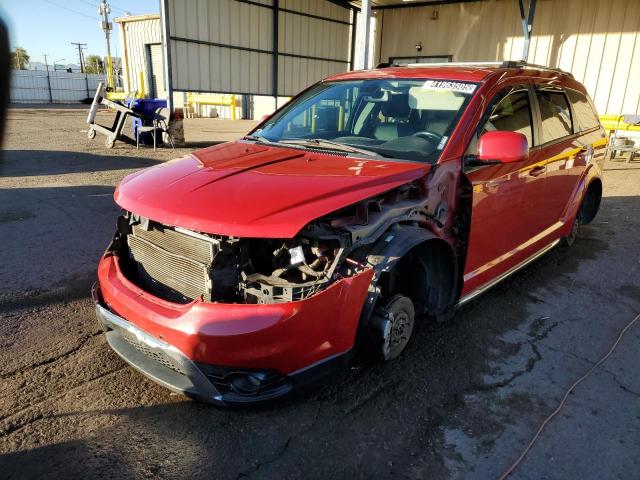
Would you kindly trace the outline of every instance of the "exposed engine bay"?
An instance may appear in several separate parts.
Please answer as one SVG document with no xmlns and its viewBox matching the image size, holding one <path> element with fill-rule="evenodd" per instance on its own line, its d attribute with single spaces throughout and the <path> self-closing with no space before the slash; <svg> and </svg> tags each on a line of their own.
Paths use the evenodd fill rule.
<svg viewBox="0 0 640 480">
<path fill-rule="evenodd" d="M 159 298 L 178 303 L 187 303 L 197 298 L 207 302 L 226 303 L 266 304 L 302 300 L 313 295 L 338 279 L 351 276 L 367 267 L 367 256 L 373 244 L 395 223 L 425 224 L 430 219 L 438 225 L 439 221 L 422 207 L 419 184 L 411 184 L 341 210 L 310 223 L 292 239 L 270 239 L 238 238 L 208 234 L 162 225 L 127 211 L 119 218 L 117 232 L 109 249 L 119 257 L 121 271 L 130 281 Z"/>
</svg>

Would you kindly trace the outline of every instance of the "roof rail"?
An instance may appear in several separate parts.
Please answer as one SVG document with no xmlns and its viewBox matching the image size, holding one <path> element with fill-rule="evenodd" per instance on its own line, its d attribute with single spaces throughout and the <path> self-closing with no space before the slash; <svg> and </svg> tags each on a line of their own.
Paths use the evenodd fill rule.
<svg viewBox="0 0 640 480">
<path fill-rule="evenodd" d="M 511 60 L 505 61 L 500 65 L 503 68 L 528 68 L 555 72 L 562 73 L 574 78 L 572 74 L 563 70 L 559 68 L 550 67 L 531 63 L 521 60 Z"/>
<path fill-rule="evenodd" d="M 414 68 L 417 67 L 446 66 L 450 66 L 454 67 L 459 66 L 476 66 L 495 67 L 499 67 L 504 62 L 436 62 L 432 63 L 419 63 L 409 64 L 406 66 Z"/>
<path fill-rule="evenodd" d="M 527 68 L 556 72 L 568 75 L 572 78 L 574 78 L 572 74 L 561 69 L 547 66 L 539 65 L 520 60 L 507 60 L 509 61 L 483 62 L 447 62 L 425 63 L 416 63 L 406 65 L 411 68 L 422 67 L 472 67 L 488 67 L 514 69 Z M 388 64 L 380 64 L 378 68 L 384 68 Z"/>
</svg>

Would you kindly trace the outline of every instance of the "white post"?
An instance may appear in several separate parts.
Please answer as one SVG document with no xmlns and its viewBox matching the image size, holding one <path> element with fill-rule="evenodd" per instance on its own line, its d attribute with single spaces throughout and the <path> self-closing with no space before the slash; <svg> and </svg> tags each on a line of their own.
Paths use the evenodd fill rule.
<svg viewBox="0 0 640 480">
<path fill-rule="evenodd" d="M 358 19 L 356 33 L 354 68 L 354 70 L 364 69 L 368 68 L 369 60 L 370 29 L 371 17 L 371 0 L 362 0 L 361 5 L 361 9 L 358 15 Z"/>
</svg>

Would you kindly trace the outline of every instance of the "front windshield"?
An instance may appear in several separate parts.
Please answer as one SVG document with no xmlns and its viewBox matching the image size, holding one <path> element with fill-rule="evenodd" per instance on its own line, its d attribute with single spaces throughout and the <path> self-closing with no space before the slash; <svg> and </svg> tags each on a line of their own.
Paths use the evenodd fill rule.
<svg viewBox="0 0 640 480">
<path fill-rule="evenodd" d="M 294 100 L 255 131 L 248 138 L 304 148 L 344 151 L 348 155 L 363 156 L 370 155 L 384 158 L 434 163 L 438 160 L 461 114 L 468 103 L 477 85 L 472 83 L 433 80 L 383 79 L 363 80 L 320 83 Z"/>
</svg>

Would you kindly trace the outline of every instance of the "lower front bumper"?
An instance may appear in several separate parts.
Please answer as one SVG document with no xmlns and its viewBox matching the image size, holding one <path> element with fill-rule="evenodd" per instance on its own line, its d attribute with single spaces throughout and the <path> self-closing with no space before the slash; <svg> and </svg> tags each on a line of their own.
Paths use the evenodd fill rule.
<svg viewBox="0 0 640 480">
<path fill-rule="evenodd" d="M 306 386 L 314 384 L 335 372 L 348 363 L 351 351 L 331 357 L 287 376 L 281 376 L 256 394 L 247 395 L 236 392 L 224 385 L 225 375 L 236 375 L 247 370 L 199 364 L 190 359 L 175 347 L 151 335 L 119 316 L 108 310 L 101 302 L 99 289 L 96 285 L 93 292 L 96 303 L 96 314 L 99 322 L 106 333 L 106 337 L 110 346 L 120 357 L 137 370 L 155 382 L 175 392 L 183 394 L 199 401 L 225 406 L 235 406 L 259 403 L 286 396 Z M 223 384 L 222 388 L 215 387 Z M 252 373 L 263 373 L 256 371 Z"/>
<path fill-rule="evenodd" d="M 112 349 L 124 360 L 139 371 L 157 383 L 173 391 L 207 402 L 222 402 L 222 396 L 194 362 L 189 359 L 176 348 L 160 340 L 153 337 L 100 305 L 96 303 L 96 313 L 98 320 L 105 331 L 107 340 Z"/>
</svg>

